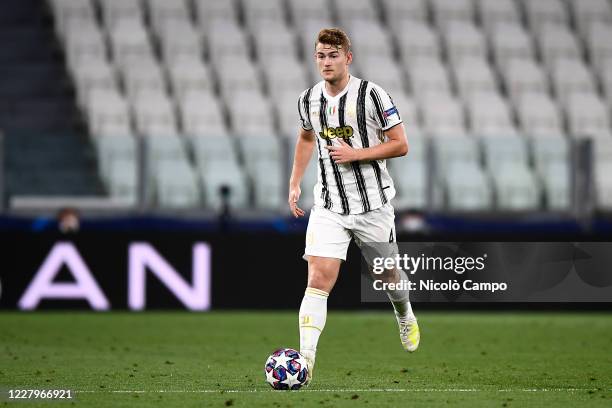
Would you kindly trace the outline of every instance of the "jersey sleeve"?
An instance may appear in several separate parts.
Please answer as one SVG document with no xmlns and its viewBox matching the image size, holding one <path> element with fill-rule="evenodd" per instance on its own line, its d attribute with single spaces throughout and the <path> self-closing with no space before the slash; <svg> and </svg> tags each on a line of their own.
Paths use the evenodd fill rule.
<svg viewBox="0 0 612 408">
<path fill-rule="evenodd" d="M 306 107 L 307 103 L 306 104 L 304 100 L 308 92 L 306 89 L 299 97 L 298 100 L 298 111 L 300 122 L 301 127 L 305 130 L 311 130 L 313 129 L 309 119 L 309 113 Z"/>
<path fill-rule="evenodd" d="M 371 104 L 371 108 L 370 112 L 373 117 L 380 126 L 383 131 L 387 130 L 402 122 L 400 114 L 391 97 L 386 91 L 376 84 L 373 84 L 369 94 L 369 100 Z"/>
</svg>

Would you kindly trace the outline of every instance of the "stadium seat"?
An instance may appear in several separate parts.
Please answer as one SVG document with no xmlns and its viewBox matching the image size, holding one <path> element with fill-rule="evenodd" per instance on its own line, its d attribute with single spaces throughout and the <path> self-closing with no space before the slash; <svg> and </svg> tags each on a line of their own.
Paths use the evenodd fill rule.
<svg viewBox="0 0 612 408">
<path fill-rule="evenodd" d="M 425 137 L 427 133 L 423 130 L 422 126 L 418 120 L 418 117 L 413 118 L 412 120 L 408 119 L 404 116 L 402 116 L 405 133 L 407 136 L 409 145 L 409 149 L 412 149 L 412 139 L 415 137 Z M 409 153 L 412 154 L 412 151 Z"/>
<path fill-rule="evenodd" d="M 198 172 L 203 199 L 204 206 L 219 211 L 222 205 L 221 188 L 224 187 L 229 188 L 229 204 L 232 210 L 238 210 L 250 208 L 249 197 L 249 193 L 246 180 L 243 172 L 235 159 L 202 161 L 198 162 Z"/>
<path fill-rule="evenodd" d="M 214 84 L 209 71 L 208 67 L 204 65 L 202 61 L 198 59 L 173 59 L 167 63 L 166 69 L 174 97 L 179 100 L 183 99 L 187 93 L 200 92 L 212 92 L 214 88 Z"/>
<path fill-rule="evenodd" d="M 196 176 L 192 167 L 184 160 L 174 160 L 170 161 L 162 161 L 157 164 L 155 174 L 155 184 L 154 189 L 158 206 L 162 208 L 171 208 L 175 209 L 182 208 L 195 208 L 199 206 L 200 202 L 200 194 Z"/>
<path fill-rule="evenodd" d="M 444 29 L 449 22 L 455 21 L 473 22 L 475 13 L 473 0 L 430 0 L 433 18 L 438 27 Z"/>
<path fill-rule="evenodd" d="M 258 68 L 247 57 L 228 56 L 215 61 L 215 68 L 221 92 L 227 103 L 231 102 L 237 92 L 260 92 L 262 83 Z"/>
<path fill-rule="evenodd" d="M 313 19 L 318 19 L 327 18 L 329 15 L 329 3 L 325 0 L 313 0 L 309 1 L 297 0 L 289 0 L 288 2 L 290 19 L 298 28 L 304 28 L 300 23 Z M 312 37 L 317 33 L 311 33 Z"/>
<path fill-rule="evenodd" d="M 568 2 L 573 14 L 578 33 L 584 38 L 587 34 L 593 24 L 602 23 L 609 26 L 612 25 L 612 5 L 606 0 L 582 0 L 580 1 L 572 1 Z M 610 37 L 602 37 L 606 39 Z M 605 43 L 607 41 L 600 41 Z"/>
<path fill-rule="evenodd" d="M 566 26 L 568 25 L 568 15 L 563 0 L 539 0 L 535 1 L 525 0 L 521 0 L 525 13 L 528 25 L 532 32 L 537 33 L 543 25 L 553 24 L 557 25 Z"/>
<path fill-rule="evenodd" d="M 266 68 L 261 71 L 263 75 L 269 95 L 275 99 L 280 98 L 282 94 L 289 94 L 296 100 L 298 95 L 305 89 L 312 85 L 311 84 L 303 64 L 296 58 L 289 57 L 288 55 L 271 55 L 266 57 Z M 297 113 L 297 106 L 295 108 Z"/>
<path fill-rule="evenodd" d="M 218 21 L 228 21 L 233 22 L 237 21 L 238 8 L 234 2 L 235 1 L 221 1 L 199 0 L 194 0 L 194 9 L 200 31 L 203 33 L 207 33 L 211 22 L 215 20 Z"/>
<path fill-rule="evenodd" d="M 531 149 L 535 169 L 538 173 L 542 174 L 548 171 L 547 168 L 556 163 L 569 163 L 570 159 L 570 146 L 568 140 L 564 137 L 560 135 L 554 136 L 551 135 L 546 137 L 535 137 L 530 139 Z"/>
<path fill-rule="evenodd" d="M 524 138 L 517 136 L 500 136 L 481 139 L 486 166 L 495 173 L 499 173 L 501 169 L 513 164 L 527 166 L 529 158 L 526 144 Z"/>
<path fill-rule="evenodd" d="M 500 23 L 494 26 L 491 36 L 491 42 L 490 46 L 492 50 L 496 66 L 500 68 L 507 64 L 511 59 L 534 59 L 534 54 L 533 47 L 529 36 L 521 25 L 516 23 Z"/>
<path fill-rule="evenodd" d="M 575 94 L 570 97 L 567 104 L 567 111 L 568 125 L 571 135 L 575 137 L 612 137 L 610 130 L 610 119 L 608 111 L 599 97 L 594 94 Z"/>
<path fill-rule="evenodd" d="M 577 40 L 567 26 L 548 24 L 541 27 L 536 37 L 536 43 L 538 44 L 539 52 L 546 67 L 552 67 L 556 61 L 562 59 L 577 60 L 581 59 L 582 51 Z"/>
<path fill-rule="evenodd" d="M 286 200 L 285 187 L 288 181 L 283 178 L 284 173 L 281 161 L 267 161 L 259 160 L 254 162 L 249 171 L 253 184 L 255 203 L 257 209 L 278 211 L 282 209 L 286 208 Z"/>
<path fill-rule="evenodd" d="M 123 1 L 109 0 L 101 0 L 100 3 L 104 25 L 107 30 L 112 33 L 119 26 L 125 24 L 133 24 L 143 22 L 145 13 L 142 4 L 140 0 L 127 0 Z"/>
<path fill-rule="evenodd" d="M 516 4 L 515 0 L 476 0 L 476 11 L 486 34 L 490 34 L 492 31 L 494 26 L 503 22 L 520 24 L 520 14 Z"/>
<path fill-rule="evenodd" d="M 399 210 L 427 209 L 427 185 L 426 162 L 417 158 L 411 156 L 408 158 L 397 158 L 388 161 L 388 166 L 389 172 L 395 182 L 396 195 L 392 202 L 395 208 Z"/>
<path fill-rule="evenodd" d="M 104 135 L 106 136 L 97 138 L 95 143 L 100 174 L 103 180 L 108 184 L 110 179 L 111 171 L 116 161 L 136 161 L 136 142 L 135 138 L 129 135 Z"/>
<path fill-rule="evenodd" d="M 203 44 L 201 36 L 197 31 L 190 21 L 175 20 L 163 20 L 159 32 L 159 40 L 162 58 L 168 64 L 180 59 L 193 60 L 201 59 Z"/>
<path fill-rule="evenodd" d="M 134 117 L 137 131 L 143 135 L 158 135 L 165 136 L 178 134 L 174 109 L 169 99 L 163 94 L 149 91 L 139 93 L 131 102 Z"/>
<path fill-rule="evenodd" d="M 283 165 L 284 159 L 284 150 L 281 146 L 279 138 L 272 134 L 261 134 L 259 135 L 252 135 L 241 137 L 237 139 L 240 145 L 246 168 L 246 170 L 250 172 L 254 170 L 258 163 L 264 161 L 264 162 L 273 163 L 279 167 L 279 172 Z"/>
<path fill-rule="evenodd" d="M 90 132 L 92 136 L 100 136 L 112 133 L 122 133 L 124 129 L 128 135 L 132 133 L 129 131 L 130 123 L 130 114 L 127 102 L 116 90 L 110 90 L 95 90 L 90 93 L 87 103 L 87 115 Z"/>
<path fill-rule="evenodd" d="M 440 41 L 437 32 L 432 29 L 429 25 L 423 22 L 418 22 L 410 21 L 406 24 L 403 24 L 395 30 L 395 35 L 398 45 L 401 59 L 405 66 L 409 66 L 411 61 L 425 58 L 436 59 L 440 57 L 441 53 Z"/>
<path fill-rule="evenodd" d="M 532 95 L 537 94 L 547 94 L 549 89 L 548 78 L 546 74 L 534 60 L 528 59 L 513 59 L 500 68 L 501 75 L 503 79 L 506 89 L 511 100 L 516 104 L 521 100 L 523 95 L 527 93 Z"/>
<path fill-rule="evenodd" d="M 202 165 L 218 161 L 222 162 L 227 161 L 236 161 L 238 157 L 234 148 L 232 140 L 227 136 L 211 137 L 209 136 L 196 135 L 192 136 L 188 136 L 189 143 L 197 164 L 201 167 Z"/>
<path fill-rule="evenodd" d="M 446 205 L 449 210 L 456 211 L 481 211 L 490 209 L 492 205 L 492 194 L 490 185 L 486 175 L 477 163 L 473 162 L 457 162 L 446 169 L 443 186 L 446 194 Z"/>
<path fill-rule="evenodd" d="M 599 80 L 600 80 L 601 87 L 605 96 L 607 100 L 608 107 L 612 109 L 612 59 L 609 59 L 604 65 L 601 71 Z"/>
<path fill-rule="evenodd" d="M 299 57 L 296 36 L 292 29 L 284 25 L 279 26 L 262 24 L 251 28 L 251 35 L 253 42 L 255 51 L 259 60 L 270 57 L 280 56 L 281 57 L 291 56 L 295 58 Z M 312 55 L 308 55 L 307 63 L 312 61 Z"/>
<path fill-rule="evenodd" d="M 510 110 L 505 100 L 496 92 L 493 93 L 483 93 L 473 94 L 471 98 L 467 101 L 466 110 L 472 133 L 481 136 L 512 135 L 517 133 L 514 127 Z"/>
<path fill-rule="evenodd" d="M 149 19 L 153 30 L 157 35 L 161 34 L 163 28 L 168 22 L 175 21 L 177 24 L 175 26 L 181 25 L 185 26 L 190 23 L 190 19 L 189 0 L 146 0 L 145 2 L 148 6 Z"/>
<path fill-rule="evenodd" d="M 80 20 L 70 20 L 65 30 L 65 48 L 67 56 L 70 61 L 78 60 L 84 56 L 88 56 L 97 57 L 101 59 L 106 57 L 107 50 L 106 43 L 102 34 L 96 23 L 92 20 Z"/>
<path fill-rule="evenodd" d="M 456 99 L 449 95 L 440 94 L 435 96 L 430 96 L 423 100 L 419 105 L 424 126 L 426 132 L 432 136 L 459 136 L 466 135 L 464 114 L 461 105 Z"/>
<path fill-rule="evenodd" d="M 480 159 L 480 150 L 476 139 L 470 137 L 453 135 L 454 136 L 438 136 L 431 139 L 434 147 L 435 157 L 435 164 L 441 175 L 446 173 L 449 168 L 459 163 L 470 163 L 468 162 L 478 163 Z"/>
<path fill-rule="evenodd" d="M 238 24 L 232 20 L 212 20 L 206 34 L 207 38 L 207 46 L 209 57 L 213 60 L 230 56 L 233 57 L 243 57 L 247 58 L 249 55 L 249 49 L 244 32 Z"/>
<path fill-rule="evenodd" d="M 111 162 L 109 172 L 107 186 L 111 197 L 122 198 L 134 204 L 137 202 L 138 193 L 137 170 L 137 165 L 136 161 L 130 158 L 125 158 Z"/>
<path fill-rule="evenodd" d="M 117 83 L 115 73 L 112 67 L 104 60 L 88 59 L 81 59 L 74 68 L 73 76 L 75 80 L 77 90 L 79 105 L 84 106 L 90 92 L 95 89 L 103 90 L 116 89 Z"/>
<path fill-rule="evenodd" d="M 179 101 L 179 111 L 183 132 L 188 136 L 226 136 L 228 132 L 222 110 L 217 98 L 209 91 L 204 91 L 194 92 L 192 91 L 183 96 Z"/>
<path fill-rule="evenodd" d="M 297 205 L 305 211 L 309 211 L 314 206 L 314 188 L 317 182 L 319 167 L 319 165 L 316 152 L 313 152 L 313 156 L 309 162 L 302 179 L 300 187 L 301 187 L 301 195 Z M 289 158 L 292 163 L 293 160 L 293 151 L 289 149 Z"/>
<path fill-rule="evenodd" d="M 467 57 L 452 65 L 452 72 L 456 88 L 464 101 L 469 100 L 475 93 L 488 93 L 497 92 L 497 84 L 496 79 L 489 65 L 484 58 L 476 57 Z"/>
<path fill-rule="evenodd" d="M 518 210 L 537 210 L 540 206 L 540 196 L 538 186 L 532 172 L 524 163 L 518 162 L 508 162 L 503 166 L 496 166 L 492 168 L 492 178 L 495 191 L 497 208 L 500 210 L 507 210 L 511 211 Z"/>
<path fill-rule="evenodd" d="M 281 0 L 259 0 L 257 1 L 243 0 L 241 1 L 244 13 L 244 17 L 247 25 L 252 29 L 261 26 L 271 26 L 278 27 L 285 24 L 285 13 L 284 2 Z"/>
<path fill-rule="evenodd" d="M 302 51 L 302 58 L 305 62 L 310 72 L 311 79 L 320 80 L 320 77 L 315 65 L 314 55 L 315 45 L 317 35 L 321 29 L 334 26 L 334 24 L 329 16 L 327 15 L 319 18 L 301 19 L 297 22 L 298 25 L 296 31 L 299 45 Z"/>
<path fill-rule="evenodd" d="M 187 151 L 183 139 L 176 135 L 154 135 L 152 136 L 145 136 L 146 150 L 148 162 L 151 169 L 156 168 L 159 163 L 165 161 L 180 161 L 187 158 Z"/>
<path fill-rule="evenodd" d="M 598 73 L 600 77 L 609 71 L 610 63 L 612 60 L 612 43 L 608 41 L 602 41 L 603 38 L 612 38 L 612 24 L 604 23 L 598 21 L 591 24 L 586 35 L 585 43 L 588 49 L 589 59 L 594 71 Z"/>
<path fill-rule="evenodd" d="M 609 210 L 612 209 L 612 183 L 610 180 L 610 174 L 612 174 L 612 137 L 605 138 L 601 137 L 593 140 L 592 152 L 594 157 L 593 166 L 597 205 L 600 208 Z"/>
<path fill-rule="evenodd" d="M 64 29 L 68 21 L 81 20 L 93 20 L 95 17 L 95 11 L 93 2 L 90 0 L 53 0 L 49 1 L 56 25 L 59 29 L 60 33 L 60 38 L 63 38 Z"/>
<path fill-rule="evenodd" d="M 383 8 L 387 20 L 393 31 L 397 33 L 401 27 L 415 21 L 419 21 L 422 22 L 427 20 L 428 12 L 427 0 L 382 0 Z"/>
<path fill-rule="evenodd" d="M 91 135 L 98 139 L 109 136 L 122 135 L 132 135 L 133 133 L 129 119 L 126 119 L 126 121 L 116 122 L 111 122 L 109 121 L 101 123 L 97 129 L 90 129 Z"/>
<path fill-rule="evenodd" d="M 612 137 L 601 137 L 592 139 L 592 152 L 594 161 L 594 165 L 597 166 L 603 163 L 607 163 L 612 162 Z"/>
<path fill-rule="evenodd" d="M 371 0 L 334 0 L 331 2 L 335 7 L 336 14 L 341 25 L 348 27 L 357 22 L 368 24 L 376 21 L 378 17 L 377 9 L 375 9 L 374 4 Z M 354 30 L 352 34 L 357 34 Z"/>
<path fill-rule="evenodd" d="M 571 206 L 571 195 L 570 172 L 568 161 L 558 161 L 552 163 L 546 167 L 540 172 L 540 176 L 547 208 L 551 210 L 568 211 Z"/>
<path fill-rule="evenodd" d="M 420 129 L 420 118 L 414 100 L 408 96 L 405 92 L 396 92 L 392 90 L 389 90 L 389 94 L 398 110 L 409 139 L 412 134 L 418 133 L 420 135 L 424 134 Z M 411 133 L 408 133 L 408 129 L 410 129 Z"/>
<path fill-rule="evenodd" d="M 487 55 L 487 47 L 483 36 L 479 29 L 470 21 L 452 21 L 448 23 L 443 31 L 443 36 L 446 47 L 447 55 L 453 65 L 459 63 L 466 58 L 476 58 L 485 60 Z"/>
<path fill-rule="evenodd" d="M 362 78 L 366 79 L 380 86 L 391 95 L 401 94 L 405 92 L 406 79 L 403 72 L 400 67 L 391 57 L 375 56 L 373 57 L 365 56 L 358 60 L 357 69 L 358 75 Z"/>
<path fill-rule="evenodd" d="M 449 78 L 445 67 L 438 59 L 421 59 L 412 61 L 408 68 L 408 72 L 411 88 L 416 100 L 421 101 L 432 95 L 451 95 L 451 88 Z"/>
<path fill-rule="evenodd" d="M 121 71 L 123 82 L 129 99 L 134 100 L 140 93 L 152 91 L 153 92 L 164 93 L 166 88 L 165 77 L 159 64 L 155 60 L 141 59 L 133 59 L 126 62 Z"/>
<path fill-rule="evenodd" d="M 278 118 L 279 130 L 282 136 L 291 139 L 295 138 L 299 129 L 302 128 L 297 110 L 298 95 L 287 93 L 280 94 L 276 108 L 276 113 Z"/>
<path fill-rule="evenodd" d="M 116 26 L 109 33 L 111 46 L 114 60 L 121 62 L 130 56 L 139 57 L 144 56 L 153 55 L 151 43 L 146 29 L 142 22 L 126 21 L 119 21 Z"/>
<path fill-rule="evenodd" d="M 524 93 L 518 101 L 516 108 L 517 115 L 523 132 L 529 136 L 537 138 L 544 136 L 558 136 L 564 134 L 562 118 L 559 110 L 555 103 L 547 94 L 541 93 Z"/>
<path fill-rule="evenodd" d="M 245 139 L 253 135 L 263 135 L 276 133 L 274 127 L 273 114 L 268 100 L 259 92 L 237 92 L 231 100 L 226 100 L 230 117 L 230 122 L 234 133 L 240 138 Z"/>
<path fill-rule="evenodd" d="M 597 208 L 609 210 L 612 209 L 612 182 L 609 176 L 612 172 L 612 162 L 600 162 L 595 164 L 595 178 L 596 200 Z"/>
<path fill-rule="evenodd" d="M 551 77 L 557 99 L 561 105 L 566 105 L 573 94 L 595 94 L 595 88 L 594 80 L 590 72 L 583 62 L 579 60 L 558 60 L 552 67 Z"/>
<path fill-rule="evenodd" d="M 356 21 L 347 26 L 347 33 L 351 39 L 351 46 L 355 57 L 359 60 L 362 56 L 370 58 L 393 58 L 393 52 L 392 43 L 387 31 L 375 20 L 370 21 Z"/>
</svg>

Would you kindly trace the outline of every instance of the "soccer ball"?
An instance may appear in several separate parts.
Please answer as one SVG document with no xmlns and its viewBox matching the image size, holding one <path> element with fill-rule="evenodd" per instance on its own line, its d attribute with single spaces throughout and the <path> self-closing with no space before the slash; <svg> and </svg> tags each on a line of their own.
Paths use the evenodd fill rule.
<svg viewBox="0 0 612 408">
<path fill-rule="evenodd" d="M 289 348 L 282 348 L 273 352 L 268 358 L 265 365 L 265 370 L 266 380 L 275 390 L 298 390 L 304 386 L 308 376 L 308 370 L 306 361 L 302 355 L 296 350 Z"/>
</svg>

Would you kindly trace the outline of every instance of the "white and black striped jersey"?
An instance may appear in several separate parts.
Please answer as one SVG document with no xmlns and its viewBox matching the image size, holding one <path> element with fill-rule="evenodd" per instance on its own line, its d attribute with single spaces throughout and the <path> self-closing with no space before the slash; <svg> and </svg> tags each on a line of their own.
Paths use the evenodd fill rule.
<svg viewBox="0 0 612 408">
<path fill-rule="evenodd" d="M 339 145 L 339 137 L 354 148 L 363 148 L 377 145 L 385 141 L 384 132 L 402 122 L 400 115 L 391 98 L 381 87 L 373 83 L 351 76 L 345 89 L 333 98 L 326 93 L 324 80 L 304 91 L 298 99 L 298 110 L 302 128 L 315 131 L 318 154 L 318 181 L 314 188 L 315 204 L 341 214 L 357 214 L 374 210 L 384 205 L 395 196 L 395 189 L 391 178 L 387 170 L 385 160 L 367 161 L 337 164 L 331 160 L 326 145 Z"/>
</svg>

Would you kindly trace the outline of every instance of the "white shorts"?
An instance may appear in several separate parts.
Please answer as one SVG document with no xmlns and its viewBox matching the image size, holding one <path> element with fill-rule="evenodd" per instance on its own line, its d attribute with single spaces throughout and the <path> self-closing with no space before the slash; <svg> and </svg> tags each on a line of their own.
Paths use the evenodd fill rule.
<svg viewBox="0 0 612 408">
<path fill-rule="evenodd" d="M 307 229 L 305 253 L 303 257 L 307 261 L 309 256 L 327 257 L 345 260 L 350 241 L 354 237 L 357 244 L 363 249 L 363 243 L 381 243 L 384 253 L 379 256 L 393 256 L 397 251 L 396 236 L 394 218 L 394 208 L 388 203 L 379 208 L 362 214 L 348 215 L 339 214 L 318 206 L 314 206 L 311 211 Z"/>
</svg>

